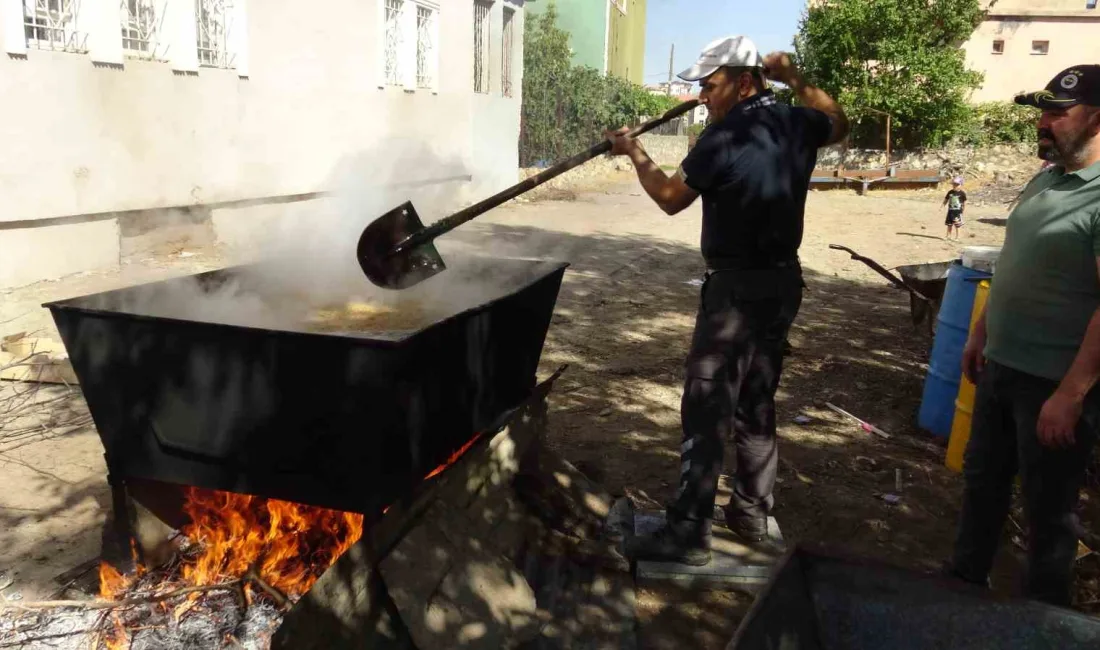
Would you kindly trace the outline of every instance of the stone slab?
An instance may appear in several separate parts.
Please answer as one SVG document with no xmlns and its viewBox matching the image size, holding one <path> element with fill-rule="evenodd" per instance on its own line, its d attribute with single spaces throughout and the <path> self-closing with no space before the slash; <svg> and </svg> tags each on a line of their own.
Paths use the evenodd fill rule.
<svg viewBox="0 0 1100 650">
<path fill-rule="evenodd" d="M 772 517 L 768 517 L 768 540 L 752 546 L 747 545 L 728 530 L 720 519 L 715 521 L 712 530 L 712 561 L 704 566 L 692 566 L 676 563 L 641 561 L 637 562 L 636 575 L 638 586 L 656 583 L 671 582 L 684 586 L 725 586 L 745 589 L 751 591 L 762 587 L 768 580 L 772 567 L 786 549 L 777 521 Z M 665 512 L 660 510 L 638 510 L 634 519 L 634 534 L 639 535 L 652 533 L 665 522 Z"/>
</svg>

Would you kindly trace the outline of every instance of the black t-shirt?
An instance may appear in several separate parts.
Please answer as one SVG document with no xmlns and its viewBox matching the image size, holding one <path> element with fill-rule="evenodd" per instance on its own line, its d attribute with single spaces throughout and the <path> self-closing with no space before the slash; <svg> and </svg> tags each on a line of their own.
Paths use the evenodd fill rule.
<svg viewBox="0 0 1100 650">
<path fill-rule="evenodd" d="M 952 189 L 947 192 L 945 199 L 949 211 L 956 211 L 961 212 L 964 208 L 967 198 L 965 191 Z M 953 196 L 957 201 L 952 200 Z"/>
<path fill-rule="evenodd" d="M 816 164 L 818 149 L 826 144 L 831 131 L 831 119 L 824 113 L 814 109 L 790 106 L 776 101 L 773 93 L 769 91 L 739 103 L 721 122 L 708 126 L 681 165 L 681 172 L 687 185 L 700 193 L 703 203 L 703 220 L 701 246 L 704 257 L 713 268 L 767 269 L 779 263 L 796 259 L 803 233 L 805 203 L 811 174 Z"/>
</svg>

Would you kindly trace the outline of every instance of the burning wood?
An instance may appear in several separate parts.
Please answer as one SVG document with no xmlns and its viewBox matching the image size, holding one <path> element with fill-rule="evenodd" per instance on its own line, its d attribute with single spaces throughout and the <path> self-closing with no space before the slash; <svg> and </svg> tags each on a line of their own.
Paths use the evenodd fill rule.
<svg viewBox="0 0 1100 650">
<path fill-rule="evenodd" d="M 201 545 L 202 550 L 194 560 L 183 564 L 181 576 L 185 584 L 208 585 L 244 575 L 252 565 L 257 565 L 259 577 L 292 599 L 307 592 L 319 576 L 345 551 L 362 536 L 364 516 L 252 496 L 189 488 L 184 509 L 192 522 L 182 530 L 187 538 Z"/>
<path fill-rule="evenodd" d="M 278 614 L 308 591 L 320 575 L 363 534 L 363 516 L 253 496 L 188 487 L 184 508 L 191 522 L 181 530 L 185 543 L 181 545 L 178 563 L 152 572 L 140 566 L 134 575 L 123 575 L 107 563 L 100 564 L 100 600 L 84 606 L 121 610 L 111 615 L 113 627 L 102 639 L 107 649 L 125 648 L 150 625 L 150 618 L 159 620 L 159 627 L 179 627 L 191 612 L 202 612 L 208 619 L 210 611 L 222 611 L 233 598 L 238 614 L 234 627 L 247 618 L 247 613 L 259 600 L 267 610 L 274 610 L 268 636 L 280 620 Z M 154 603 L 161 605 L 160 610 L 135 610 L 135 606 Z M 219 639 L 227 635 L 237 639 L 236 630 L 219 628 Z"/>
</svg>

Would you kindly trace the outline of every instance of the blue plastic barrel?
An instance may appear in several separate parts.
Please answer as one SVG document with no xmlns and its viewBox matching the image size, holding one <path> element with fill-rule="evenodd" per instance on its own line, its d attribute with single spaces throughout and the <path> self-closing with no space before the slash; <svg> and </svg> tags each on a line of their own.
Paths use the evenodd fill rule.
<svg viewBox="0 0 1100 650">
<path fill-rule="evenodd" d="M 938 316 L 929 369 L 926 377 L 918 421 L 920 427 L 938 436 L 948 437 L 951 431 L 961 376 L 961 357 L 968 335 L 969 326 L 978 280 L 991 277 L 989 273 L 968 268 L 957 262 L 949 269 L 947 282 Z"/>
</svg>

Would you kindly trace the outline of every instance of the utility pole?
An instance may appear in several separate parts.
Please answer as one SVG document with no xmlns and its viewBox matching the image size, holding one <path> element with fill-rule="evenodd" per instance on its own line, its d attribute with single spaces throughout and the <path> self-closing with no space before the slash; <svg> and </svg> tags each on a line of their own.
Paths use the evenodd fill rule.
<svg viewBox="0 0 1100 650">
<path fill-rule="evenodd" d="M 668 97 L 672 95 L 672 86 L 673 72 L 674 62 L 673 64 L 675 46 L 676 45 L 672 44 L 670 52 L 669 69 L 668 78 L 667 93 Z"/>
</svg>

